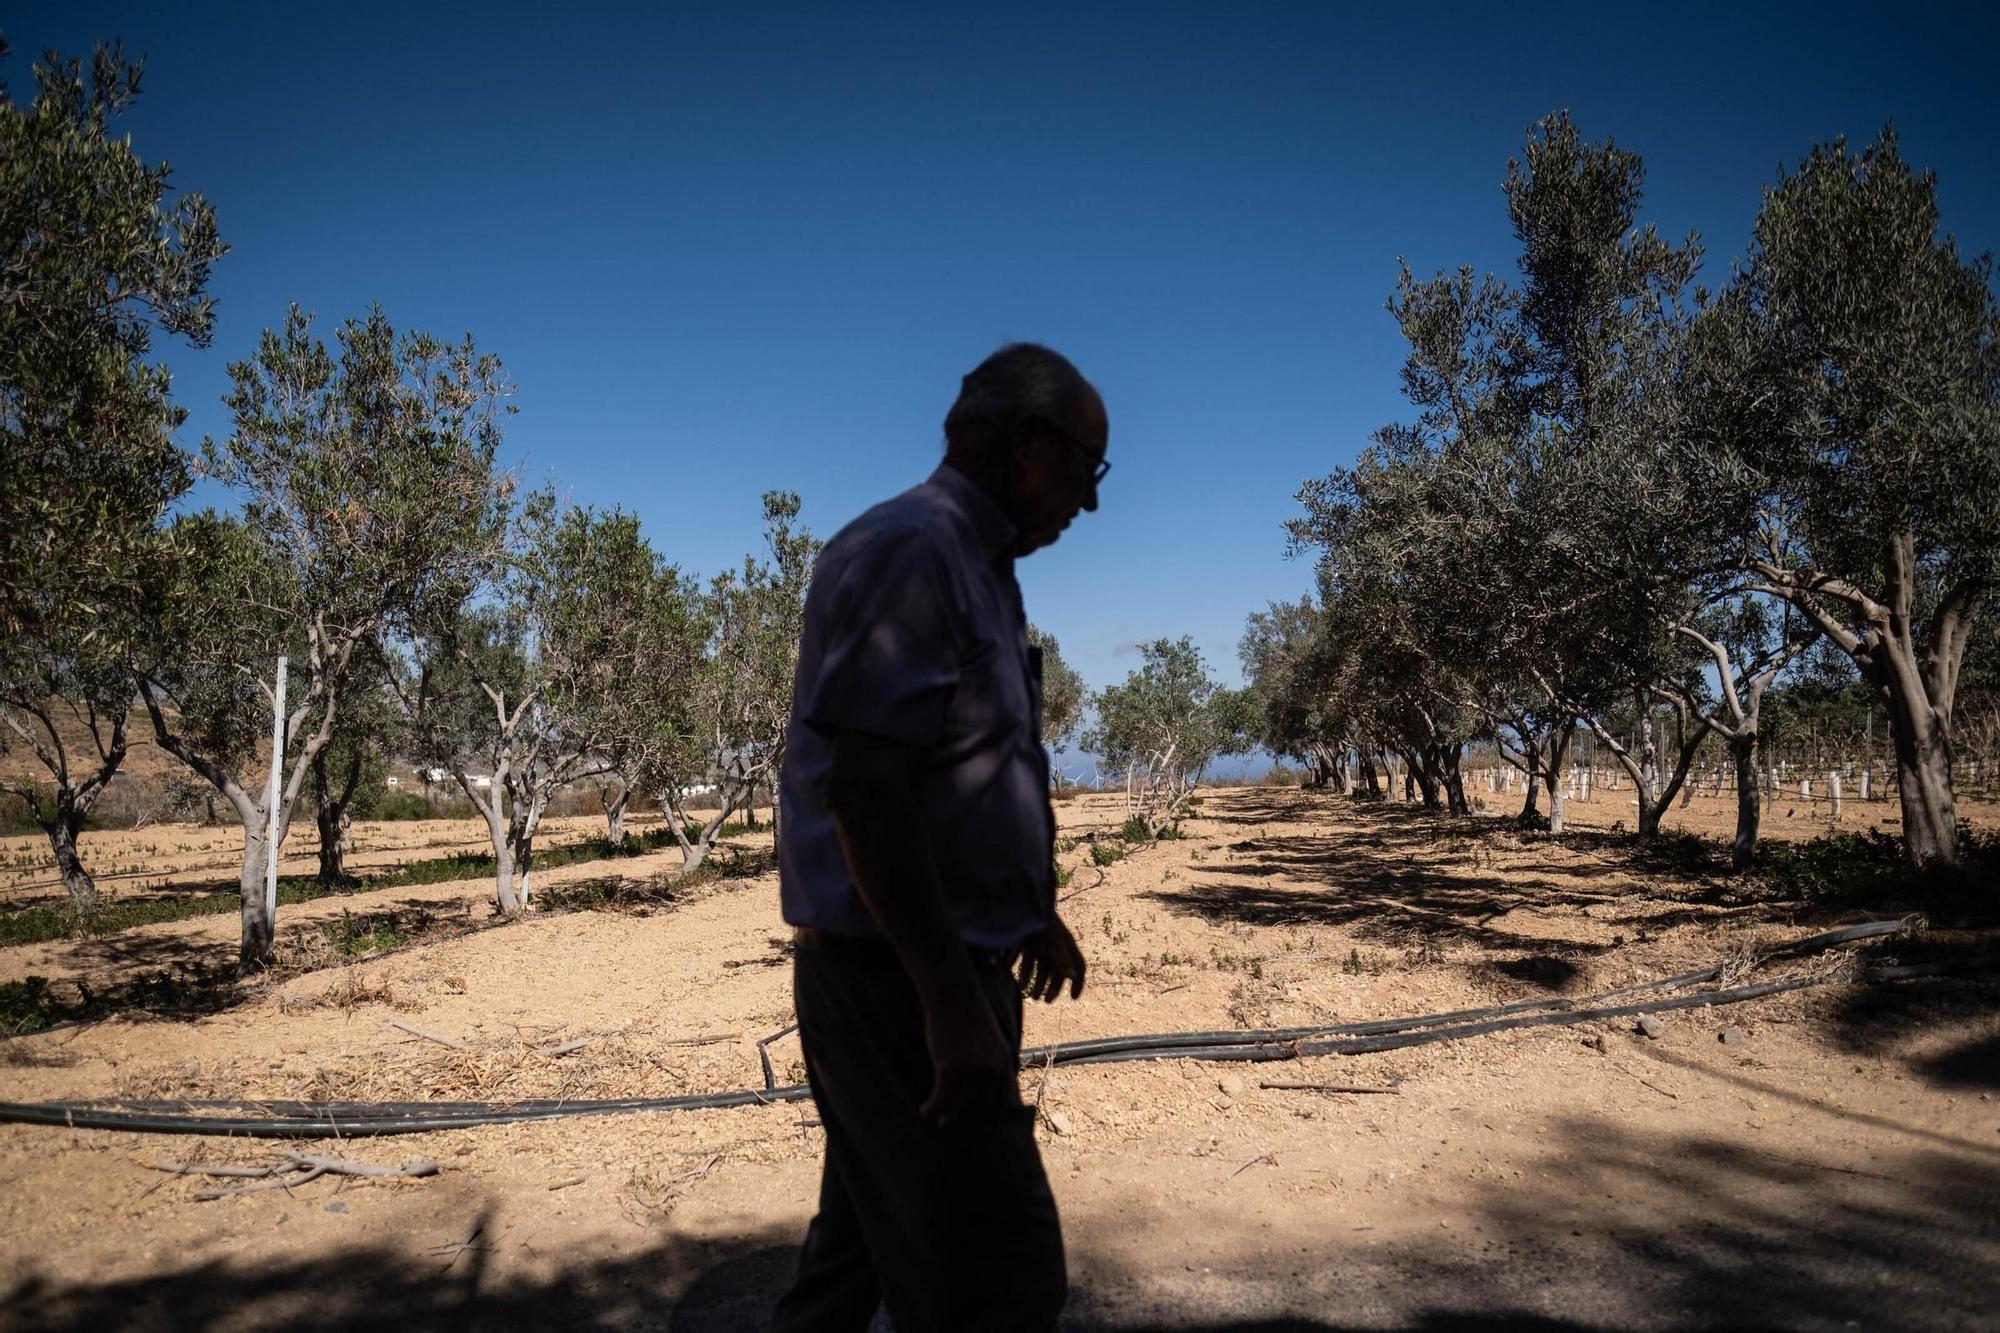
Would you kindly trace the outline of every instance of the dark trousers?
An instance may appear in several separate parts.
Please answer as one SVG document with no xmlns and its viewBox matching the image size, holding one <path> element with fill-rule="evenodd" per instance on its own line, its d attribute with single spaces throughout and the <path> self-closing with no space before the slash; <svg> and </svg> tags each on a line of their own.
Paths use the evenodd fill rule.
<svg viewBox="0 0 2000 1333">
<path fill-rule="evenodd" d="M 794 967 L 795 1003 L 810 1085 L 827 1136 L 818 1211 L 808 1230 L 795 1283 L 780 1302 L 772 1327 L 777 1330 L 865 1330 L 881 1302 L 900 1333 L 958 1330 L 1044 1330 L 1053 1328 L 1067 1291 L 1058 1215 L 1034 1139 L 1034 1111 L 1018 1101 L 986 1122 L 938 1127 L 917 1114 L 933 1083 L 921 1005 L 913 985 L 893 953 L 882 947 L 827 950 L 800 947 Z M 1008 972 L 988 967 L 979 976 L 1003 1032 L 1019 1054 L 1022 996 Z"/>
</svg>

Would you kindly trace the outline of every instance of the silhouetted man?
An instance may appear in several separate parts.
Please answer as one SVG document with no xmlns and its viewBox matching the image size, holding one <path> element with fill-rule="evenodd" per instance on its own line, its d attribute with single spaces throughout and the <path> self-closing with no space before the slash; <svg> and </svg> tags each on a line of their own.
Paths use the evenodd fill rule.
<svg viewBox="0 0 2000 1333">
<path fill-rule="evenodd" d="M 1034 344 L 1005 346 L 967 376 L 945 421 L 946 459 L 924 483 L 867 511 L 832 539 L 818 560 L 807 601 L 782 786 L 781 882 L 784 918 L 796 928 L 795 1000 L 807 1070 L 827 1139 L 818 1210 L 774 1325 L 781 1330 L 863 1330 L 883 1302 L 900 1332 L 1052 1328 L 1067 1292 L 1059 1220 L 1018 1085 L 1022 998 L 1081 994 L 1086 962 L 1055 910 L 1048 763 L 1040 735 L 1040 657 L 1029 645 L 1014 560 L 1055 542 L 1080 510 L 1095 510 L 1109 431 L 1102 399 L 1064 357 Z"/>
</svg>

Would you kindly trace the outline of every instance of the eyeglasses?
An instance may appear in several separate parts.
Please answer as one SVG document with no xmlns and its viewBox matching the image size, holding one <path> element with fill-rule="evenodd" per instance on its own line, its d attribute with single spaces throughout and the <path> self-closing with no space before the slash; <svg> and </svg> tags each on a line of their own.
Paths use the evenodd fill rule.
<svg viewBox="0 0 2000 1333">
<path fill-rule="evenodd" d="M 1036 419 L 1034 424 L 1067 445 L 1078 454 L 1085 464 L 1093 487 L 1099 485 L 1111 469 L 1111 464 L 1068 432 L 1053 422 L 1045 419 Z"/>
</svg>

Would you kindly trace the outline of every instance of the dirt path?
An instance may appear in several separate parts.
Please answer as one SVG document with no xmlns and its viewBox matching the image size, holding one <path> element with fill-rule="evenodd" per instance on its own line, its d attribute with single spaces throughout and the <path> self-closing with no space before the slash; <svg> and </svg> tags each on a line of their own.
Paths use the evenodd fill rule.
<svg viewBox="0 0 2000 1333">
<path fill-rule="evenodd" d="M 1936 979 L 1887 989 L 1835 985 L 1729 1009 L 1669 1015 L 1657 1040 L 1620 1025 L 1540 1029 L 1370 1056 L 1225 1066 L 1188 1061 L 1057 1070 L 1044 1094 L 1044 1151 L 1066 1220 L 1077 1328 L 1362 1327 L 1972 1327 L 1986 1319 L 2000 1269 L 2000 1012 L 1992 986 Z M 15 1243 L 0 1266 L 0 1321 L 18 1328 L 754 1327 L 783 1282 L 811 1207 L 820 1145 L 809 1104 L 735 1110 L 551 1122 L 348 1144 L 336 1150 L 378 1162 L 428 1155 L 444 1168 L 427 1182 L 331 1183 L 201 1204 L 193 1181 L 148 1170 L 137 1159 L 267 1160 L 270 1144 L 0 1128 L 0 1220 Z M 1130 1032 L 1345 1021 L 1619 986 L 1825 927 L 1828 918 L 1734 897 L 1731 884 L 1639 875 L 1603 840 L 1548 841 L 1296 792 L 1214 792 L 1188 834 L 1097 870 L 1079 843 L 1065 909 L 1094 965 L 1084 1000 L 1034 1011 L 1030 1042 Z M 190 1022 L 109 1022 L 5 1043 L 0 1083 L 9 1099 L 134 1095 L 430 1098 L 668 1094 L 758 1083 L 754 1040 L 789 1020 L 788 968 L 772 879 L 712 885 L 646 917 L 582 912 L 534 920 L 271 986 L 238 1006 Z M 1087 797 L 1060 807 L 1065 835 L 1105 832 L 1119 816 L 1109 799 Z M 227 948 L 234 924 L 223 917 L 138 943 Z M 1397 1095 L 1334 1095 L 1260 1087 L 1266 1081 L 1388 1084 Z M 464 1039 L 463 1052 L 407 1038 L 388 1018 Z M 389 892 L 483 902 L 483 883 Z M 790 1038 L 774 1047 L 781 1080 L 797 1072 Z M 549 1057 L 537 1048 L 586 1036 L 582 1051 Z M 0 977 L 23 973 L 28 950 L 8 950 Z"/>
</svg>

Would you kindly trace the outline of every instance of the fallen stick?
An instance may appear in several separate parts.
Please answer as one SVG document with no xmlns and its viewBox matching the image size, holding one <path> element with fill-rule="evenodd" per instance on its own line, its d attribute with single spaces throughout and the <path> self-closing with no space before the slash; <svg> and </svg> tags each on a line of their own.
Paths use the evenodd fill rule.
<svg viewBox="0 0 2000 1333">
<path fill-rule="evenodd" d="M 1252 1166 L 1261 1163 L 1268 1163 L 1274 1167 L 1278 1165 L 1277 1158 L 1273 1152 L 1265 1152 L 1247 1161 L 1238 1167 L 1231 1174 L 1229 1179 L 1233 1179 Z"/>
<path fill-rule="evenodd" d="M 485 1229 L 484 1220 L 476 1223 L 462 1240 L 447 1243 L 433 1248 L 432 1253 L 436 1255 L 448 1255 L 443 1270 L 448 1271 L 464 1253 L 471 1249 L 480 1248 L 476 1244 Z"/>
<path fill-rule="evenodd" d="M 589 1044 L 590 1038 L 579 1038 L 567 1042 L 537 1048 L 537 1053 L 543 1056 L 552 1058 L 572 1053 L 583 1048 Z"/>
<path fill-rule="evenodd" d="M 1330 1083 L 1275 1081 L 1265 1081 L 1258 1085 L 1263 1089 L 1327 1093 L 1362 1094 L 1382 1094 L 1401 1095 L 1400 1081 L 1386 1086 L 1370 1086 Z"/>
<path fill-rule="evenodd" d="M 204 1166 L 194 1163 L 161 1162 L 157 1163 L 140 1163 L 151 1169 L 179 1175 L 190 1173 L 214 1177 L 247 1178 L 264 1178 L 283 1170 L 292 1170 L 290 1166 L 282 1163 L 259 1167 L 218 1165 Z"/>
<path fill-rule="evenodd" d="M 440 1167 L 430 1159 L 414 1158 L 396 1167 L 379 1166 L 335 1157 L 289 1154 L 285 1157 L 298 1168 L 311 1168 L 342 1175 L 377 1178 L 423 1178 L 438 1175 Z"/>
<path fill-rule="evenodd" d="M 576 1185 L 584 1183 L 587 1177 L 578 1175 L 551 1183 L 546 1187 L 548 1191 L 553 1192 Z"/>
<path fill-rule="evenodd" d="M 1648 1088 L 1670 1099 L 1679 1100 L 1678 1094 L 1655 1083 L 1634 1071 L 1612 1060 L 1612 1067 L 1630 1076 Z"/>
<path fill-rule="evenodd" d="M 172 1175 L 168 1178 L 176 1178 L 187 1173 L 192 1167 L 193 1163 L 183 1164 L 171 1164 L 167 1166 L 162 1166 L 150 1163 L 141 1162 L 138 1164 L 158 1170 L 172 1170 Z M 144 1200 L 167 1183 L 166 1178 L 155 1182 L 140 1194 L 139 1199 Z"/>
<path fill-rule="evenodd" d="M 710 1171 L 720 1161 L 720 1154 L 711 1154 L 699 1167 L 684 1173 L 677 1178 L 677 1183 L 701 1179 L 706 1179 Z"/>
<path fill-rule="evenodd" d="M 1095 867 L 1097 877 L 1092 883 L 1073 890 L 1061 896 L 1058 902 L 1066 902 L 1104 883 L 1105 879 L 1104 870 L 1100 867 Z"/>
<path fill-rule="evenodd" d="M 464 1041 L 428 1030 L 415 1025 L 392 1019 L 385 1021 L 385 1026 L 408 1034 L 416 1038 L 436 1043 L 455 1050 L 464 1050 L 468 1047 Z"/>
<path fill-rule="evenodd" d="M 275 1188 L 289 1189 L 296 1185 L 303 1185 L 328 1173 L 324 1168 L 315 1168 L 298 1175 L 280 1175 L 248 1185 L 230 1189 L 203 1191 L 195 1196 L 196 1201 L 212 1201 Z"/>
<path fill-rule="evenodd" d="M 665 1046 L 699 1046 L 741 1040 L 743 1035 L 741 1031 L 676 1039 L 665 1039 L 657 1044 Z"/>
<path fill-rule="evenodd" d="M 335 1157 L 286 1153 L 283 1161 L 262 1167 L 236 1166 L 203 1167 L 192 1164 L 147 1164 L 161 1170 L 194 1171 L 205 1175 L 254 1179 L 255 1183 L 235 1188 L 203 1191 L 195 1196 L 197 1201 L 211 1201 L 274 1188 L 290 1189 L 329 1174 L 375 1178 L 394 1177 L 417 1178 L 436 1175 L 439 1171 L 437 1164 L 427 1159 L 412 1159 L 397 1167 L 378 1166 Z"/>
<path fill-rule="evenodd" d="M 1880 1173 L 1826 1163 L 1791 1157 L 1750 1147 L 1750 1153 L 1775 1161 L 1795 1166 L 1897 1183 L 1904 1183 L 1895 1177 Z"/>
</svg>

